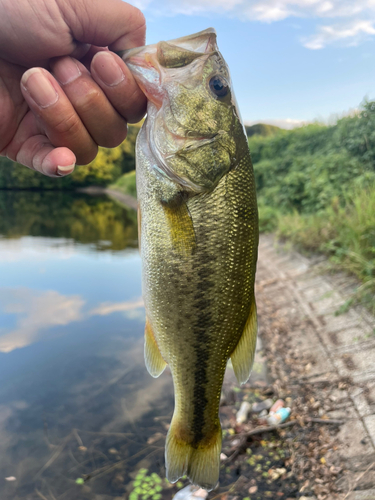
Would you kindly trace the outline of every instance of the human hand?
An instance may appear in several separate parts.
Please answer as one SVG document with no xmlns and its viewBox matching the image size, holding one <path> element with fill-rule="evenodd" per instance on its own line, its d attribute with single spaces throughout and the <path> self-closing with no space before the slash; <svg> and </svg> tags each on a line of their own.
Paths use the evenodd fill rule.
<svg viewBox="0 0 375 500">
<path fill-rule="evenodd" d="M 139 10 L 119 0 L 0 0 L 0 154 L 51 177 L 63 176 L 72 172 L 75 164 L 87 164 L 96 157 L 98 146 L 115 147 L 126 138 L 127 122 L 138 122 L 146 111 L 146 99 L 122 59 L 108 50 L 122 50 L 143 45 L 145 41 L 145 19 Z"/>
</svg>

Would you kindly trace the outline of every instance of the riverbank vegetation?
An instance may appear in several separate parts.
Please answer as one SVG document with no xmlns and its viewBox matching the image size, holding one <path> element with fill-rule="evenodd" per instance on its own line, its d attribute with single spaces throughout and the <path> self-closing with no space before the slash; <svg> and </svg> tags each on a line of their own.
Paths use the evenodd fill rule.
<svg viewBox="0 0 375 500">
<path fill-rule="evenodd" d="M 286 238 L 302 249 L 322 252 L 329 256 L 333 265 L 355 274 L 362 282 L 355 297 L 374 309 L 375 277 L 375 102 L 366 102 L 356 114 L 339 119 L 335 125 L 328 126 L 317 123 L 289 131 L 280 131 L 269 137 L 254 136 L 248 139 L 254 165 L 257 186 L 261 231 L 276 231 L 279 237 Z"/>
<path fill-rule="evenodd" d="M 0 157 L 0 190 L 10 189 L 43 190 L 74 190 L 78 188 L 90 186 L 107 186 L 115 182 L 124 174 L 135 169 L 135 142 L 140 127 L 140 123 L 135 125 L 129 125 L 127 138 L 119 147 L 111 149 L 100 148 L 97 156 L 89 165 L 77 166 L 72 174 L 66 177 L 60 179 L 56 178 L 51 178 L 44 176 L 39 173 L 11 161 L 4 157 Z"/>
</svg>

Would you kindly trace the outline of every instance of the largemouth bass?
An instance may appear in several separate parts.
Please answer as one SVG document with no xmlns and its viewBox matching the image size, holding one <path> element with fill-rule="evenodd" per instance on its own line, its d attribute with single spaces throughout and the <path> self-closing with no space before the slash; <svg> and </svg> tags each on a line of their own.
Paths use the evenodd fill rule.
<svg viewBox="0 0 375 500">
<path fill-rule="evenodd" d="M 147 117 L 138 136 L 136 150 L 136 168 L 144 299 L 147 317 L 145 332 L 145 359 L 148 372 L 157 378 L 168 364 L 172 374 L 175 391 L 175 409 L 166 442 L 166 468 L 169 481 L 174 482 L 186 474 L 193 483 L 210 490 L 216 486 L 219 476 L 221 441 L 221 428 L 218 414 L 222 382 L 229 357 L 239 383 L 245 383 L 249 377 L 254 357 L 257 327 L 254 288 L 258 240 L 258 218 L 253 170 L 246 137 L 235 99 L 228 68 L 217 47 L 215 30 L 209 29 L 197 34 L 123 52 L 123 58 L 148 98 Z"/>
</svg>

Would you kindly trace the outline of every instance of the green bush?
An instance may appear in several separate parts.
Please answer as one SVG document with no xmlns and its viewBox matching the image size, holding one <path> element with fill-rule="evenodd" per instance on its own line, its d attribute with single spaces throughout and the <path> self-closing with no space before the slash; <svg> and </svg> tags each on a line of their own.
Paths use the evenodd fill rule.
<svg viewBox="0 0 375 500">
<path fill-rule="evenodd" d="M 375 102 L 364 102 L 359 112 L 341 119 L 334 125 L 328 126 L 316 123 L 289 131 L 283 131 L 268 137 L 254 135 L 248 141 L 253 160 L 259 203 L 260 225 L 261 231 L 277 230 L 278 235 L 291 241 L 301 248 L 327 253 L 334 264 L 355 274 L 363 283 L 359 290 L 359 295 L 373 297 L 375 290 Z"/>
<path fill-rule="evenodd" d="M 258 205 L 259 217 L 259 228 L 260 232 L 272 232 L 277 228 L 278 224 L 278 213 L 276 209 L 266 205 L 260 204 Z"/>
</svg>

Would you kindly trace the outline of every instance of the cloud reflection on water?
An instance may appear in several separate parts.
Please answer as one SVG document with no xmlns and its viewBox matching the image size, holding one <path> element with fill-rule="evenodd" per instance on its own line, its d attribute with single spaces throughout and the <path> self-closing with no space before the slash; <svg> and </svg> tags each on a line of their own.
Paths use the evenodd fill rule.
<svg viewBox="0 0 375 500">
<path fill-rule="evenodd" d="M 72 239 L 60 238 L 22 237 L 18 239 L 5 239 L 0 236 L 1 264 L 8 263 L 12 263 L 20 261 L 42 261 L 53 256 L 55 258 L 63 260 L 66 260 L 77 254 L 77 244 Z"/>
<path fill-rule="evenodd" d="M 81 321 L 91 316 L 99 315 L 104 316 L 123 311 L 129 319 L 136 319 L 143 321 L 145 317 L 144 306 L 142 298 L 121 302 L 106 302 L 87 312 L 82 311 L 86 302 L 80 295 L 63 295 L 53 290 L 41 291 L 23 287 L 18 288 L 0 288 L 0 312 L 16 315 L 16 327 L 12 329 L 0 328 L 0 352 L 7 353 L 19 348 L 25 347 L 41 339 L 42 335 L 50 335 L 49 328 L 56 326 L 64 326 L 77 321 Z"/>
<path fill-rule="evenodd" d="M 0 329 L 0 352 L 8 353 L 17 348 L 24 347 L 40 339 L 41 336 L 48 328 L 59 325 L 66 325 L 73 322 L 82 320 L 82 308 L 86 302 L 78 295 L 65 296 L 54 290 L 44 291 L 33 290 L 25 287 L 18 288 L 4 288 L 0 289 L 0 310 L 7 314 L 17 314 L 16 328 L 3 332 Z"/>
</svg>

